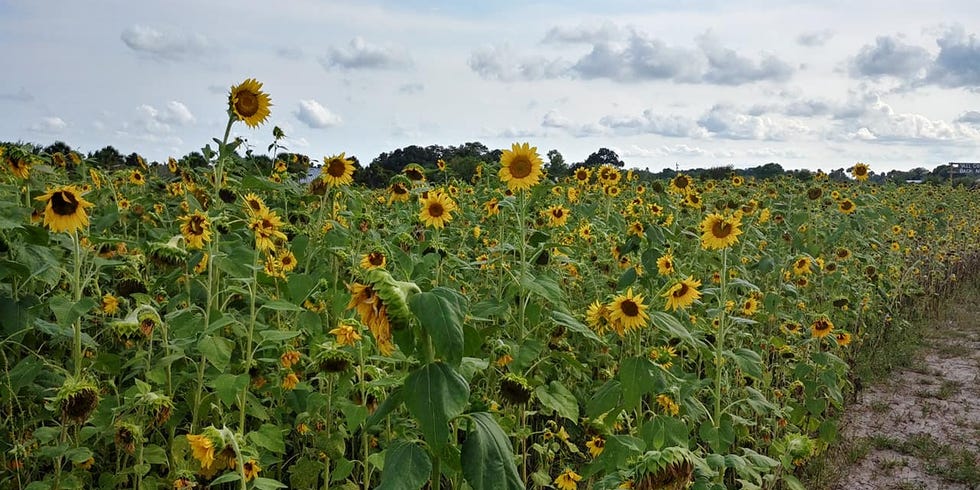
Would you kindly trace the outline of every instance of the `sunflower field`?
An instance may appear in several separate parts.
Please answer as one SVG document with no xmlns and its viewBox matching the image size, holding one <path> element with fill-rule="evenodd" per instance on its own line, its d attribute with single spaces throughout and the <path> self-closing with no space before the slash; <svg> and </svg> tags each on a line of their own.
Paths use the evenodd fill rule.
<svg viewBox="0 0 980 490">
<path fill-rule="evenodd" d="M 562 489 L 801 488 L 798 468 L 832 444 L 852 386 L 855 354 L 903 335 L 909 306 L 939 301 L 978 265 L 980 199 L 964 187 L 871 184 L 865 163 L 854 164 L 852 181 L 732 178 L 700 181 L 680 173 L 670 180 L 646 180 L 617 167 L 578 168 L 569 179 L 549 180 L 535 146 L 517 143 L 464 179 L 448 176 L 445 161 L 412 164 L 380 191 L 353 185 L 354 165 L 344 154 L 326 157 L 313 179 L 273 156 L 273 168 L 259 168 L 228 136 L 235 123 L 257 128 L 270 117 L 270 96 L 252 79 L 231 88 L 225 137 L 202 149 L 208 166 L 182 169 L 178 162 L 106 172 L 81 155 L 35 152 L 30 145 L 0 147 L 0 411 L 0 487 L 35 489 L 117 488 Z"/>
</svg>

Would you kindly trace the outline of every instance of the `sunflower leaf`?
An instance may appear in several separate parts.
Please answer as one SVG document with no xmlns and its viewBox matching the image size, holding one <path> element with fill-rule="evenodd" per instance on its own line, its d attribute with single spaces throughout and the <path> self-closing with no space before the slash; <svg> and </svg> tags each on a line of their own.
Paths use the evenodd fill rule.
<svg viewBox="0 0 980 490">
<path fill-rule="evenodd" d="M 449 421 L 462 413 L 467 403 L 471 391 L 466 380 L 449 365 L 441 362 L 434 362 L 426 365 L 412 372 L 406 379 L 403 392 L 405 404 L 409 411 L 418 421 L 426 441 L 438 455 L 447 444 L 449 436 Z"/>
<path fill-rule="evenodd" d="M 513 490 L 525 488 L 520 479 L 514 460 L 514 452 L 508 437 L 489 413 L 481 412 L 469 414 L 471 424 L 461 450 L 461 457 L 464 477 L 474 490 L 494 489 Z"/>
<path fill-rule="evenodd" d="M 428 454 L 417 444 L 401 440 L 397 440 L 386 450 L 380 486 L 376 487 L 380 490 L 416 490 L 422 487 L 429 478 L 432 468 L 432 464 Z"/>
</svg>

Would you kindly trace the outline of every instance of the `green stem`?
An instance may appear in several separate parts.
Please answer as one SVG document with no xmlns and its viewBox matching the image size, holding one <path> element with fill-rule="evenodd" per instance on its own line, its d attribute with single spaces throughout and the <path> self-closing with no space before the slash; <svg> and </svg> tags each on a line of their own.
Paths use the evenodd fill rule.
<svg viewBox="0 0 980 490">
<path fill-rule="evenodd" d="M 253 266 L 253 271 L 252 280 L 249 286 L 250 290 L 250 312 L 248 332 L 246 338 L 246 348 L 245 352 L 246 358 L 243 368 L 245 373 L 247 374 L 253 362 L 253 338 L 257 314 L 256 305 L 258 268 Z M 240 400 L 239 434 L 244 434 L 245 430 L 246 408 L 247 396 L 250 384 L 250 382 L 243 387 Z M 259 258 L 259 249 L 256 248 L 254 254 L 253 265 L 257 265 Z"/>
<path fill-rule="evenodd" d="M 76 305 L 81 299 L 84 287 L 80 280 L 81 272 L 82 252 L 77 231 L 72 234 L 72 240 L 74 247 L 73 274 L 73 301 Z M 73 346 L 74 372 L 76 379 L 80 377 L 82 366 L 82 351 L 81 318 L 77 318 L 73 323 Z"/>
<path fill-rule="evenodd" d="M 723 260 L 720 283 L 720 307 L 718 331 L 716 336 L 714 362 L 715 366 L 714 400 L 715 404 L 714 410 L 713 425 L 716 429 L 720 427 L 722 412 L 721 402 L 722 372 L 724 342 L 727 314 L 726 316 L 727 288 L 727 247 L 723 251 Z"/>
</svg>

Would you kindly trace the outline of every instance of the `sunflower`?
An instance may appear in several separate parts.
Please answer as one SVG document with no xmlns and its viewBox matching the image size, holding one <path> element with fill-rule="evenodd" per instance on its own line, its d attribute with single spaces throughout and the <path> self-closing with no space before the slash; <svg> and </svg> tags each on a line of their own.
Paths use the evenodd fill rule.
<svg viewBox="0 0 980 490">
<path fill-rule="evenodd" d="M 145 185 L 145 178 L 142 173 L 138 170 L 133 170 L 130 174 L 129 178 L 129 182 L 135 185 L 140 186 Z"/>
<path fill-rule="evenodd" d="M 356 344 L 362 337 L 352 325 L 342 324 L 328 332 L 330 334 L 335 336 L 337 344 L 344 346 L 350 346 Z"/>
<path fill-rule="evenodd" d="M 7 158 L 7 163 L 14 175 L 19 178 L 25 180 L 29 178 L 31 164 L 27 158 Z"/>
<path fill-rule="evenodd" d="M 390 203 L 395 201 L 406 202 L 409 200 L 410 195 L 408 187 L 402 182 L 395 182 L 390 185 L 388 190 L 389 194 L 388 202 Z"/>
<path fill-rule="evenodd" d="M 671 274 L 675 272 L 674 259 L 671 252 L 667 251 L 664 255 L 657 259 L 657 265 L 659 274 L 666 276 Z"/>
<path fill-rule="evenodd" d="M 451 213 L 457 209 L 454 201 L 447 195 L 439 191 L 428 192 L 428 197 L 421 199 L 421 209 L 419 214 L 419 218 L 425 225 L 440 229 L 444 227 L 453 217 Z"/>
<path fill-rule="evenodd" d="M 674 193 L 678 194 L 685 195 L 691 191 L 693 187 L 691 179 L 686 174 L 679 173 L 670 181 L 669 190 Z"/>
<path fill-rule="evenodd" d="M 293 372 L 289 372 L 283 379 L 281 383 L 282 388 L 286 390 L 294 390 L 300 381 L 298 375 Z"/>
<path fill-rule="evenodd" d="M 610 322 L 610 315 L 611 311 L 607 306 L 607 305 L 596 300 L 589 307 L 586 313 L 586 322 L 597 334 L 602 335 L 608 327 Z"/>
<path fill-rule="evenodd" d="M 255 232 L 256 248 L 260 250 L 269 250 L 274 249 L 277 241 L 284 241 L 287 237 L 280 229 L 283 224 L 281 220 L 274 211 L 267 209 L 254 214 L 249 224 L 249 228 Z"/>
<path fill-rule="evenodd" d="M 812 273 L 811 266 L 811 260 L 807 257 L 799 257 L 793 264 L 793 271 L 795 275 L 799 276 L 806 275 Z"/>
<path fill-rule="evenodd" d="M 739 236 L 742 232 L 740 228 L 741 224 L 741 216 L 737 214 L 727 217 L 721 215 L 716 213 L 710 213 L 702 222 L 700 226 L 703 233 L 702 238 L 702 247 L 706 249 L 723 249 L 737 242 Z"/>
<path fill-rule="evenodd" d="M 588 450 L 590 455 L 594 458 L 599 456 L 604 450 L 605 440 L 600 436 L 596 435 L 590 440 L 586 442 L 586 446 Z"/>
<path fill-rule="evenodd" d="M 556 226 L 562 226 L 566 224 L 569 214 L 569 210 L 560 205 L 553 205 L 541 213 L 548 217 L 549 222 L 549 226 L 555 227 Z"/>
<path fill-rule="evenodd" d="M 646 312 L 648 305 L 643 304 L 644 296 L 641 294 L 634 295 L 630 287 L 626 293 L 616 296 L 608 306 L 609 312 L 609 316 L 614 328 L 619 333 L 628 332 L 645 326 L 649 320 L 649 316 Z"/>
<path fill-rule="evenodd" d="M 701 284 L 701 280 L 694 280 L 692 275 L 689 277 L 678 282 L 672 286 L 662 295 L 666 300 L 665 310 L 675 310 L 679 308 L 683 309 L 690 305 L 702 295 L 697 289 Z"/>
<path fill-rule="evenodd" d="M 108 293 L 103 296 L 101 303 L 102 303 L 102 309 L 105 314 L 112 315 L 118 312 L 119 308 L 119 303 L 118 299 L 114 296 Z"/>
<path fill-rule="evenodd" d="M 673 400 L 673 398 L 666 394 L 661 394 L 656 397 L 657 402 L 663 410 L 666 415 L 670 415 L 674 416 L 678 415 L 680 407 L 678 403 Z"/>
<path fill-rule="evenodd" d="M 276 252 L 276 257 L 280 267 L 283 272 L 290 272 L 294 270 L 298 264 L 298 262 L 292 251 L 288 249 L 284 249 Z"/>
<path fill-rule="evenodd" d="M 197 459 L 203 469 L 210 468 L 214 461 L 214 442 L 208 435 L 202 434 L 188 434 L 186 437 L 189 444 L 191 446 L 193 457 Z"/>
<path fill-rule="evenodd" d="M 630 236 L 643 237 L 645 232 L 643 223 L 639 221 L 633 221 L 629 226 L 627 230 L 627 235 Z"/>
<path fill-rule="evenodd" d="M 565 471 L 557 476 L 554 481 L 555 484 L 559 490 L 577 490 L 577 482 L 581 480 L 582 477 L 570 469 L 566 469 Z"/>
<path fill-rule="evenodd" d="M 74 184 L 50 190 L 45 194 L 36 198 L 37 201 L 45 202 L 44 217 L 43 223 L 54 233 L 63 232 L 72 233 L 89 225 L 89 218 L 85 209 L 94 205 L 82 198 L 82 193 Z"/>
<path fill-rule="evenodd" d="M 573 175 L 575 182 L 579 185 L 587 185 L 591 177 L 591 172 L 588 168 L 584 167 L 580 167 L 576 169 Z"/>
<path fill-rule="evenodd" d="M 247 79 L 240 84 L 232 87 L 229 96 L 229 115 L 236 117 L 239 121 L 244 121 L 246 125 L 252 128 L 257 127 L 264 122 L 270 113 L 271 102 L 268 94 L 261 91 L 262 84 L 254 79 Z"/>
<path fill-rule="evenodd" d="M 179 170 L 179 168 L 177 160 L 172 157 L 169 157 L 167 163 L 168 170 L 173 174 L 177 174 Z"/>
<path fill-rule="evenodd" d="M 249 216 L 253 216 L 264 211 L 268 210 L 262 198 L 253 193 L 248 193 L 243 198 L 243 207 Z"/>
<path fill-rule="evenodd" d="M 811 324 L 811 331 L 814 337 L 818 338 L 822 338 L 826 336 L 831 333 L 834 328 L 834 324 L 826 317 L 820 317 Z"/>
<path fill-rule="evenodd" d="M 838 259 L 844 261 L 842 260 L 847 260 L 851 255 L 851 253 L 849 249 L 845 248 L 841 247 L 843 248 L 838 248 L 835 253 Z"/>
<path fill-rule="evenodd" d="M 360 267 L 363 269 L 368 270 L 376 268 L 384 268 L 387 262 L 384 253 L 377 251 L 373 251 L 363 255 L 360 262 Z"/>
<path fill-rule="evenodd" d="M 542 161 L 535 147 L 530 147 L 528 143 L 518 144 L 514 143 L 510 150 L 504 150 L 501 156 L 500 163 L 499 177 L 505 183 L 511 191 L 528 190 L 539 182 L 543 174 L 541 169 Z"/>
<path fill-rule="evenodd" d="M 744 317 L 750 317 L 755 314 L 758 310 L 759 304 L 758 300 L 753 297 L 750 297 L 743 302 L 742 309 L 742 313 Z"/>
<path fill-rule="evenodd" d="M 425 172 L 424 168 L 417 164 L 413 163 L 405 166 L 402 171 L 405 176 L 411 181 L 417 183 L 424 182 L 426 179 Z"/>
<path fill-rule="evenodd" d="M 189 249 L 199 249 L 203 248 L 204 244 L 210 241 L 211 237 L 210 224 L 208 217 L 200 211 L 196 211 L 189 215 L 182 216 L 178 218 L 182 223 L 180 228 Z"/>
<path fill-rule="evenodd" d="M 499 214 L 500 208 L 500 204 L 498 198 L 493 198 L 483 204 L 487 217 L 491 217 Z"/>
<path fill-rule="evenodd" d="M 843 331 L 836 333 L 835 338 L 839 346 L 846 346 L 850 344 L 852 340 L 852 335 L 848 332 Z"/>
<path fill-rule="evenodd" d="M 858 162 L 850 169 L 855 179 L 859 181 L 866 181 L 869 177 L 869 168 L 867 164 Z"/>
<path fill-rule="evenodd" d="M 839 210 L 846 214 L 853 214 L 856 210 L 856 205 L 849 199 L 844 199 L 838 203 Z"/>
<path fill-rule="evenodd" d="M 744 178 L 738 175 L 736 175 L 732 177 L 732 185 L 735 187 L 740 187 L 744 182 Z"/>
<path fill-rule="evenodd" d="M 350 185 L 353 181 L 354 166 L 352 161 L 345 158 L 345 152 L 341 154 L 324 158 L 324 165 L 321 170 L 321 177 L 329 186 L 333 187 L 345 185 Z"/>
<path fill-rule="evenodd" d="M 262 469 L 254 459 L 251 459 L 243 464 L 243 472 L 245 477 L 245 481 L 249 481 L 255 479 L 259 473 Z"/>
</svg>

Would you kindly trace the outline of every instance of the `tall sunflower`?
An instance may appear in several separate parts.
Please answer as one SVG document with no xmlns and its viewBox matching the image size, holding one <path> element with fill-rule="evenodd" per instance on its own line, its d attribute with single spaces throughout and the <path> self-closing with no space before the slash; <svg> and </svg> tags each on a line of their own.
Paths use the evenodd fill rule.
<svg viewBox="0 0 980 490">
<path fill-rule="evenodd" d="M 196 211 L 188 215 L 182 216 L 178 218 L 182 223 L 180 227 L 181 232 L 187 243 L 188 249 L 201 249 L 211 238 L 210 223 L 207 216 L 200 211 Z"/>
<path fill-rule="evenodd" d="M 82 193 L 75 185 L 69 185 L 51 190 L 35 199 L 46 203 L 44 211 L 44 225 L 48 226 L 51 231 L 56 233 L 61 232 L 72 233 L 89 225 L 89 220 L 86 209 L 94 205 L 82 198 Z"/>
<path fill-rule="evenodd" d="M 866 181 L 869 177 L 869 169 L 868 165 L 864 163 L 858 162 L 850 169 L 855 179 L 859 181 Z"/>
<path fill-rule="evenodd" d="M 693 275 L 689 277 L 678 282 L 673 285 L 662 295 L 666 300 L 665 310 L 675 310 L 679 308 L 683 309 L 690 305 L 702 295 L 697 289 L 701 285 L 701 281 L 693 279 Z"/>
<path fill-rule="evenodd" d="M 620 334 L 646 326 L 650 316 L 646 313 L 648 306 L 643 303 L 644 298 L 642 294 L 634 295 L 630 287 L 625 294 L 617 295 L 608 307 L 610 320 L 612 321 L 614 329 Z"/>
<path fill-rule="evenodd" d="M 453 217 L 451 213 L 457 209 L 455 202 L 448 195 L 438 191 L 428 192 L 428 196 L 421 199 L 421 209 L 419 214 L 419 218 L 425 225 L 440 229 L 444 227 Z"/>
<path fill-rule="evenodd" d="M 563 226 L 566 224 L 569 214 L 569 210 L 561 205 L 553 205 L 541 213 L 547 217 L 549 222 L 549 226 L 555 227 L 558 226 Z"/>
<path fill-rule="evenodd" d="M 332 187 L 345 185 L 349 185 L 353 182 L 354 166 L 352 161 L 345 158 L 345 153 L 328 157 L 324 157 L 324 165 L 321 171 L 321 179 Z"/>
<path fill-rule="evenodd" d="M 288 238 L 280 229 L 283 225 L 282 221 L 274 211 L 267 209 L 254 214 L 249 224 L 249 228 L 255 232 L 256 248 L 260 250 L 270 250 L 274 249 L 277 241 L 284 241 Z"/>
<path fill-rule="evenodd" d="M 535 147 L 530 147 L 528 143 L 519 144 L 515 143 L 510 150 L 504 150 L 501 156 L 499 175 L 500 179 L 505 183 L 511 191 L 528 190 L 539 182 L 543 174 L 541 169 L 542 161 Z"/>
<path fill-rule="evenodd" d="M 263 123 L 270 114 L 271 101 L 268 94 L 262 91 L 262 84 L 254 79 L 247 79 L 243 82 L 231 88 L 229 96 L 229 114 L 244 122 L 249 127 L 254 128 Z"/>
<path fill-rule="evenodd" d="M 706 249 L 723 249 L 737 242 L 739 236 L 742 232 L 740 228 L 741 224 L 741 217 L 737 214 L 727 217 L 721 215 L 716 213 L 710 213 L 702 222 L 700 226 L 702 231 L 702 247 Z"/>
<path fill-rule="evenodd" d="M 693 188 L 693 183 L 690 177 L 684 174 L 680 173 L 670 180 L 669 191 L 676 194 L 685 195 L 689 193 Z"/>
</svg>

